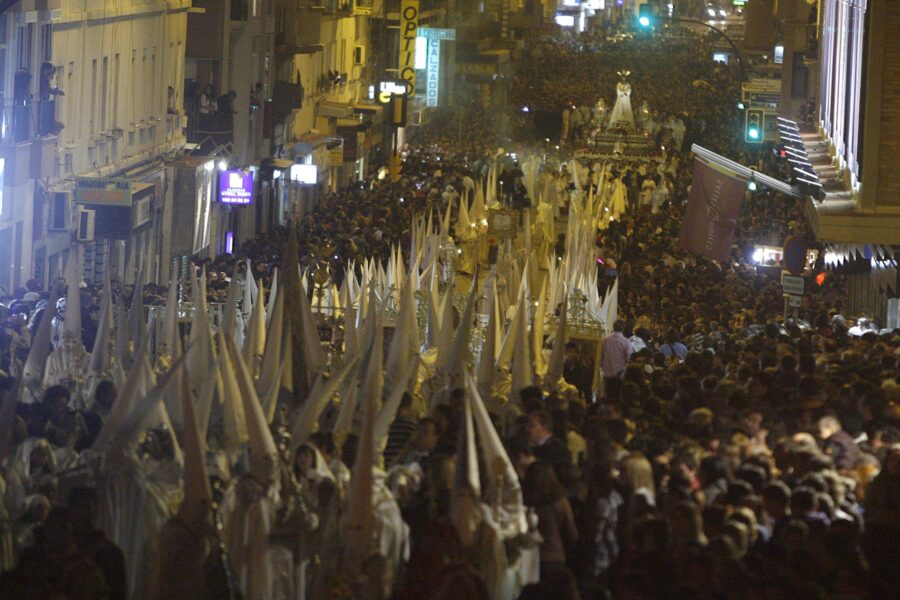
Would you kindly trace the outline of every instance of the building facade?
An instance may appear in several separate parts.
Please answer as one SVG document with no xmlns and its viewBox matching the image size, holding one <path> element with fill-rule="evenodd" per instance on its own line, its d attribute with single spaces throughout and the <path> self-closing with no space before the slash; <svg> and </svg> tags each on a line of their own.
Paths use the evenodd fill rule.
<svg viewBox="0 0 900 600">
<path fill-rule="evenodd" d="M 173 197 L 164 160 L 184 148 L 183 115 L 177 100 L 183 93 L 185 35 L 190 0 L 137 0 L 127 3 L 110 0 L 23 0 L 1 15 L 0 90 L 3 100 L 3 119 L 0 125 L 0 158 L 3 162 L 3 202 L 0 217 L 0 282 L 9 290 L 34 277 L 45 284 L 60 270 L 74 243 L 83 247 L 86 280 L 99 279 L 107 267 L 114 277 L 130 283 L 140 276 L 147 282 L 166 277 L 169 254 L 165 236 L 170 224 Z"/>
</svg>

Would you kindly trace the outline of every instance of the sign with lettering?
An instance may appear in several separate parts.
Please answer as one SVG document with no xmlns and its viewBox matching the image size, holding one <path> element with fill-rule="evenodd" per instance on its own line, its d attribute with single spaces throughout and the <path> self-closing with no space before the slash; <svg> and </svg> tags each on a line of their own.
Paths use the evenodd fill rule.
<svg viewBox="0 0 900 600">
<path fill-rule="evenodd" d="M 805 293 L 805 280 L 803 277 L 791 275 L 783 273 L 782 278 L 783 292 L 788 295 L 801 296 Z"/>
<path fill-rule="evenodd" d="M 456 39 L 456 30 L 452 28 L 441 28 L 419 27 L 417 35 L 420 37 L 431 39 L 452 41 Z"/>
<path fill-rule="evenodd" d="M 399 48 L 399 62 L 398 69 L 399 75 L 406 85 L 406 95 L 412 97 L 415 93 L 416 82 L 415 61 L 415 50 L 418 26 L 419 6 L 419 0 L 401 0 Z"/>
<path fill-rule="evenodd" d="M 75 203 L 80 204 L 89 204 L 113 206 L 132 206 L 132 189 L 131 180 L 122 178 L 111 178 L 77 177 L 75 187 Z"/>
<path fill-rule="evenodd" d="M 253 193 L 253 174 L 240 170 L 226 170 L 219 173 L 219 201 L 224 204 L 247 205 L 252 203 Z"/>
<path fill-rule="evenodd" d="M 496 65 L 491 63 L 457 63 L 456 72 L 463 75 L 481 75 L 490 76 L 496 74 L 497 70 Z"/>
<path fill-rule="evenodd" d="M 428 38 L 427 53 L 428 60 L 427 64 L 426 87 L 426 106 L 431 107 L 437 107 L 439 103 L 440 69 L 440 49 L 441 43 L 440 39 Z"/>
</svg>

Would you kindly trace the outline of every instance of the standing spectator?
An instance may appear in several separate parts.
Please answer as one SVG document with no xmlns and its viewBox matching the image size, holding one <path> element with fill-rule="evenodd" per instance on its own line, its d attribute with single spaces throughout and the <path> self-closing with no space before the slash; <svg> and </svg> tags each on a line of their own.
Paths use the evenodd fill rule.
<svg viewBox="0 0 900 600">
<path fill-rule="evenodd" d="M 613 332 L 602 340 L 602 360 L 601 365 L 604 375 L 607 379 L 619 379 L 627 365 L 633 351 L 631 345 L 628 340 L 623 334 L 625 327 L 625 322 L 619 318 L 613 325 Z"/>
</svg>

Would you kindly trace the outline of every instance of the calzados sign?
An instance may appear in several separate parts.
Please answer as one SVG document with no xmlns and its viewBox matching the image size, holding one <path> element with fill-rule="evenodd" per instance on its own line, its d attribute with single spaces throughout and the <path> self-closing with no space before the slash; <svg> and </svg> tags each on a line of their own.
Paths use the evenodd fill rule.
<svg viewBox="0 0 900 600">
<path fill-rule="evenodd" d="M 419 0 L 401 0 L 400 22 L 401 28 L 399 42 L 399 77 L 406 83 L 406 95 L 412 97 L 415 93 L 416 82 L 415 61 L 415 51 L 418 26 Z"/>
</svg>

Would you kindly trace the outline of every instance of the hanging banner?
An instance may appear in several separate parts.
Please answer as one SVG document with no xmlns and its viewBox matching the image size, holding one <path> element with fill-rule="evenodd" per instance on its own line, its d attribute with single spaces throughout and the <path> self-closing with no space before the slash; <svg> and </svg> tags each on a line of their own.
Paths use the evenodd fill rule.
<svg viewBox="0 0 900 600">
<path fill-rule="evenodd" d="M 690 196 L 685 214 L 680 237 L 681 246 L 687 250 L 720 261 L 728 260 L 734 237 L 734 233 L 748 181 L 733 172 L 695 156 L 693 178 Z"/>
<path fill-rule="evenodd" d="M 427 50 L 427 56 L 426 95 L 426 106 L 431 107 L 437 107 L 439 102 L 440 68 L 440 53 L 441 41 L 438 39 L 428 39 Z"/>
<path fill-rule="evenodd" d="M 418 26 L 419 6 L 419 0 L 401 0 L 399 48 L 399 63 L 398 67 L 399 77 L 406 83 L 406 95 L 412 97 L 415 93 L 416 82 L 415 61 L 415 50 Z"/>
</svg>

